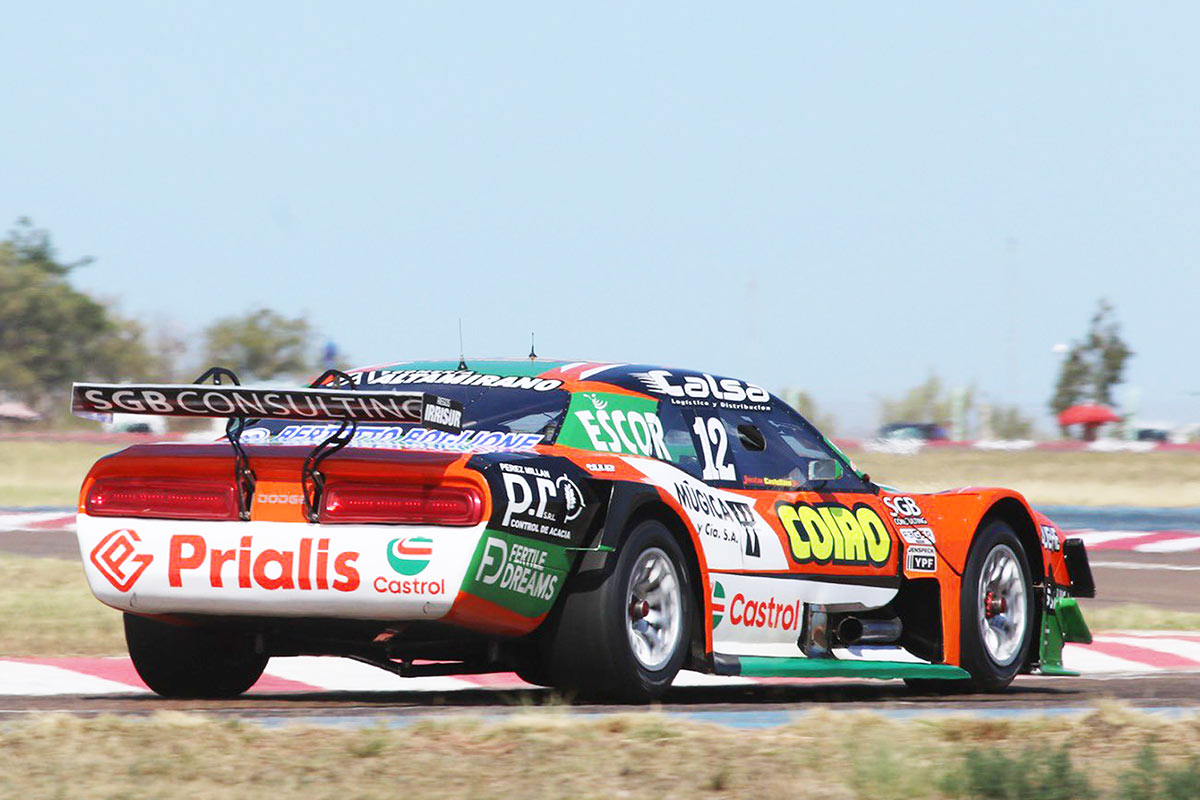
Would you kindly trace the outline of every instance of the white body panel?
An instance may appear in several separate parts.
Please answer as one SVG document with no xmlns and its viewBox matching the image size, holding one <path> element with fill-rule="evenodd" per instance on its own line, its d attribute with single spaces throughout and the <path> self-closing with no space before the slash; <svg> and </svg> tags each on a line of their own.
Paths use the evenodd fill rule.
<svg viewBox="0 0 1200 800">
<path fill-rule="evenodd" d="M 445 615 L 453 603 L 485 525 L 463 528 L 367 525 L 313 525 L 304 523 L 161 520 L 80 516 L 77 523 L 77 534 L 87 579 L 97 599 L 115 608 L 143 613 L 192 613 L 296 617 L 300 616 L 400 620 L 436 619 Z"/>
<path fill-rule="evenodd" d="M 713 647 L 716 652 L 733 655 L 798 657 L 802 655 L 798 645 L 805 604 L 820 605 L 843 611 L 879 607 L 887 604 L 897 593 L 897 589 L 809 580 L 752 576 L 713 572 L 709 575 L 713 593 Z"/>
<path fill-rule="evenodd" d="M 701 546 L 710 570 L 741 569 L 759 571 L 786 571 L 789 563 L 777 534 L 755 509 L 749 498 L 709 486 L 670 464 L 646 458 L 625 458 L 626 462 L 644 474 L 678 501 L 698 533 Z"/>
</svg>

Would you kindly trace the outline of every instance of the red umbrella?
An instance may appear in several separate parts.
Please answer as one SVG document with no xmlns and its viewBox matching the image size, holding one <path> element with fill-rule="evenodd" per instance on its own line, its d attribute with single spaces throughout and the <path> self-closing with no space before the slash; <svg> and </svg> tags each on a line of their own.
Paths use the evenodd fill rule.
<svg viewBox="0 0 1200 800">
<path fill-rule="evenodd" d="M 1063 427 L 1078 424 L 1093 426 L 1110 422 L 1119 422 L 1122 418 L 1115 413 L 1111 408 L 1098 404 L 1080 404 L 1067 408 L 1058 415 L 1058 421 Z"/>
</svg>

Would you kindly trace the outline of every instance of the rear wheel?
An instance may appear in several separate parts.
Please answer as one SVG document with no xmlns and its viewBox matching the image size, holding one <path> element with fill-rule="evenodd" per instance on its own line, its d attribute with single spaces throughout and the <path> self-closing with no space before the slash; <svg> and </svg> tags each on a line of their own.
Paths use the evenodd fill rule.
<svg viewBox="0 0 1200 800">
<path fill-rule="evenodd" d="M 225 698 L 237 696 L 249 689 L 261 676 L 269 659 L 267 655 L 256 652 L 254 636 L 243 633 L 174 625 L 136 615 L 124 614 L 124 623 L 127 646 L 134 665 L 139 675 L 154 692 L 165 697 L 180 698 Z"/>
<path fill-rule="evenodd" d="M 1034 597 L 1027 556 L 1017 536 L 1008 524 L 994 519 L 980 531 L 972 548 L 962 580 L 960 596 L 960 630 L 961 664 L 972 676 L 969 680 L 947 681 L 911 679 L 906 681 L 910 687 L 920 691 L 951 693 L 978 691 L 996 691 L 1007 687 L 1025 664 L 1033 637 Z"/>
<path fill-rule="evenodd" d="M 546 637 L 543 658 L 551 683 L 557 688 L 592 697 L 641 703 L 658 697 L 669 687 L 687 656 L 693 610 L 692 591 L 683 552 L 666 526 L 653 519 L 638 524 L 627 536 L 610 571 L 596 586 L 569 589 L 550 635 Z"/>
</svg>

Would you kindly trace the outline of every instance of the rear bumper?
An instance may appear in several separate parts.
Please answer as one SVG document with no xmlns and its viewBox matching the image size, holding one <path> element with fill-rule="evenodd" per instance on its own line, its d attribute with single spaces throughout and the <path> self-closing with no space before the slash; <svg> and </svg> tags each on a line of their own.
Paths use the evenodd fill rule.
<svg viewBox="0 0 1200 800">
<path fill-rule="evenodd" d="M 88 583 L 97 599 L 117 609 L 146 614 L 174 613 L 393 620 L 432 620 L 444 617 L 453 605 L 484 530 L 484 524 L 468 528 L 365 525 L 314 525 L 305 523 L 188 521 L 98 517 L 78 516 L 77 534 Z"/>
</svg>

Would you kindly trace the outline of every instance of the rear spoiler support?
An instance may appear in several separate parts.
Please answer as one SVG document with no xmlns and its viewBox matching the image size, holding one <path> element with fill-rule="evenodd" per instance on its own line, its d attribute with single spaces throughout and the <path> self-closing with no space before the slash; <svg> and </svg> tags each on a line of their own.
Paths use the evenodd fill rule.
<svg viewBox="0 0 1200 800">
<path fill-rule="evenodd" d="M 253 495 L 256 484 L 256 475 L 250 466 L 248 456 L 240 440 L 241 435 L 246 427 L 247 420 L 243 417 L 230 417 L 226 424 L 226 437 L 234 451 L 234 473 L 237 489 L 238 513 L 241 520 L 246 521 L 250 520 L 250 512 Z M 221 386 L 224 380 L 228 380 L 233 386 L 241 386 L 240 381 L 234 371 L 221 367 L 211 367 L 195 380 L 193 384 L 202 385 L 211 378 L 213 385 Z"/>
<path fill-rule="evenodd" d="M 321 441 L 310 451 L 303 464 L 301 475 L 301 483 L 303 499 L 303 510 L 306 518 L 313 523 L 318 523 L 325 483 L 325 476 L 320 470 L 321 463 L 327 458 L 344 448 L 352 441 L 357 430 L 357 420 L 348 419 L 342 421 L 337 430 Z M 334 384 L 345 383 L 352 391 L 357 386 L 348 374 L 330 368 L 312 383 L 310 387 L 318 387 L 330 383 Z"/>
</svg>

